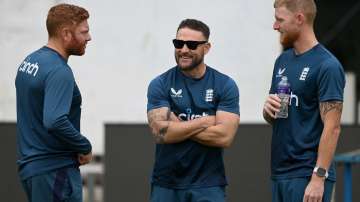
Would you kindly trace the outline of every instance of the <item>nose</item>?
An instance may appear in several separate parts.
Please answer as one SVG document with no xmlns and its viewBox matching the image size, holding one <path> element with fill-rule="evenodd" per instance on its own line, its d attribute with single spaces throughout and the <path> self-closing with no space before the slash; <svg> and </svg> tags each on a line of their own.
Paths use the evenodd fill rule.
<svg viewBox="0 0 360 202">
<path fill-rule="evenodd" d="M 279 24 L 276 20 L 273 25 L 273 29 L 275 30 L 279 30 Z"/>
<path fill-rule="evenodd" d="M 90 34 L 88 34 L 87 41 L 91 41 L 92 39 Z"/>
<path fill-rule="evenodd" d="M 186 44 L 184 44 L 184 46 L 179 50 L 182 52 L 189 52 L 190 49 L 188 48 Z"/>
</svg>

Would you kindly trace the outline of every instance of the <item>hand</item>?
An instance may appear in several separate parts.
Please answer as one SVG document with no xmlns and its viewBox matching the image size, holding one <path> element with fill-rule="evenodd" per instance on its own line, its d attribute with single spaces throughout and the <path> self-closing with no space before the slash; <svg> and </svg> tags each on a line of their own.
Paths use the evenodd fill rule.
<svg viewBox="0 0 360 202">
<path fill-rule="evenodd" d="M 89 163 L 92 159 L 92 152 L 89 152 L 89 153 L 85 155 L 83 154 L 78 154 L 78 161 L 80 165 L 84 165 Z"/>
<path fill-rule="evenodd" d="M 280 112 L 279 111 L 281 105 L 280 102 L 281 102 L 280 98 L 275 94 L 269 94 L 269 95 L 265 102 L 264 107 L 264 112 L 270 116 L 270 117 L 274 119 L 276 118 L 275 115 L 276 112 Z"/>
<path fill-rule="evenodd" d="M 181 120 L 172 112 L 171 111 L 170 117 L 170 121 L 178 122 L 183 121 Z"/>
<path fill-rule="evenodd" d="M 311 179 L 307 187 L 306 187 L 303 199 L 303 202 L 322 202 L 323 195 L 324 191 L 324 184 L 325 178 L 323 177 L 318 177 L 317 175 L 313 174 Z"/>
<path fill-rule="evenodd" d="M 211 115 L 202 117 L 200 118 L 204 119 L 204 123 L 205 121 L 204 126 L 206 127 L 215 126 L 216 124 L 216 116 L 212 115 L 210 116 Z"/>
</svg>

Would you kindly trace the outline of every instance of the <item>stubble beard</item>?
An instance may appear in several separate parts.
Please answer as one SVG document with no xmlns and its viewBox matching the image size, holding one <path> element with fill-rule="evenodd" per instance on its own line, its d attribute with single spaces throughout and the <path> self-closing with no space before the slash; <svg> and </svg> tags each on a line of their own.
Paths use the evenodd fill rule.
<svg viewBox="0 0 360 202">
<path fill-rule="evenodd" d="M 203 63 L 204 56 L 203 58 L 203 56 L 199 58 L 199 57 L 188 55 L 180 55 L 175 53 L 175 57 L 177 65 L 179 66 L 182 71 L 186 71 L 187 72 L 191 71 L 195 69 L 202 63 Z M 179 61 L 182 56 L 190 57 L 192 59 L 192 63 L 191 61 L 190 65 L 185 66 L 181 65 Z"/>
</svg>

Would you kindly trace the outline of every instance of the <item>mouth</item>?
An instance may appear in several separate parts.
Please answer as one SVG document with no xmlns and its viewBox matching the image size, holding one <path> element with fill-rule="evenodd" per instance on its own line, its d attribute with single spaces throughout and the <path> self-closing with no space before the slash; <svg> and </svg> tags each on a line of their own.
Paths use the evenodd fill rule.
<svg viewBox="0 0 360 202">
<path fill-rule="evenodd" d="M 192 56 L 188 55 L 181 55 L 180 54 L 179 59 L 186 60 L 191 60 L 192 58 Z"/>
<path fill-rule="evenodd" d="M 179 59 L 179 62 L 183 64 L 188 64 L 192 62 L 192 57 L 185 56 L 181 56 Z"/>
</svg>

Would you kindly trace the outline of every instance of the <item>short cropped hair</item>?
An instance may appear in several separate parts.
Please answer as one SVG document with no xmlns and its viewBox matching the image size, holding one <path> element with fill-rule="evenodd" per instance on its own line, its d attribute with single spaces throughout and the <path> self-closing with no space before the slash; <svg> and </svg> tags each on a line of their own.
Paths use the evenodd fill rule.
<svg viewBox="0 0 360 202">
<path fill-rule="evenodd" d="M 314 0 L 275 0 L 274 7 L 275 8 L 277 8 L 283 6 L 292 12 L 296 12 L 300 11 L 304 13 L 305 16 L 307 21 L 309 24 L 313 24 L 316 16 L 317 9 Z"/>
<path fill-rule="evenodd" d="M 89 14 L 87 10 L 81 7 L 74 5 L 68 4 L 62 3 L 64 4 L 59 4 L 52 7 L 49 11 L 47 16 L 46 25 L 49 37 L 53 37 L 57 35 L 58 31 L 64 26 L 75 26 L 87 19 L 89 18 Z"/>
<path fill-rule="evenodd" d="M 190 29 L 202 32 L 207 41 L 209 38 L 210 34 L 210 30 L 208 26 L 204 23 L 198 20 L 194 19 L 186 19 L 182 21 L 181 22 L 178 27 L 177 32 L 181 29 L 184 28 L 190 28 Z"/>
</svg>

